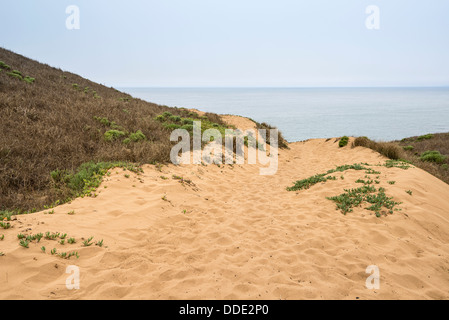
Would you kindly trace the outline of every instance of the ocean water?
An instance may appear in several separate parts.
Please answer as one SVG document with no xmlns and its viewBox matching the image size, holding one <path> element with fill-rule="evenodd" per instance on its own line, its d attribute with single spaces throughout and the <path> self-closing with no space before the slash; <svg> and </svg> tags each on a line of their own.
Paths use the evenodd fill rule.
<svg viewBox="0 0 449 320">
<path fill-rule="evenodd" d="M 226 114 L 235 114 L 251 118 L 259 122 L 266 122 L 279 128 L 288 141 L 299 141 L 311 138 L 327 138 L 344 136 L 366 136 L 372 139 L 387 141 L 428 133 L 449 132 L 449 87 L 444 88 L 121 88 L 121 90 L 141 99 L 163 105 L 198 109 L 204 111 Z"/>
</svg>

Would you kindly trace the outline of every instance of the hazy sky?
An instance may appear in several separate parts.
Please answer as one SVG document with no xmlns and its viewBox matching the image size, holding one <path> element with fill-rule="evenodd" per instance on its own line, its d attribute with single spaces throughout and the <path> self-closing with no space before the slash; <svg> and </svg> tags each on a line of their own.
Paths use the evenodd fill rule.
<svg viewBox="0 0 449 320">
<path fill-rule="evenodd" d="M 412 86 L 449 85 L 449 0 L 307 0 L 171 0 L 147 1 L 129 0 L 125 1 L 105 0 L 68 1 L 60 0 L 2 0 L 2 12 L 0 20 L 0 46 L 37 60 L 81 75 L 97 82 L 116 87 L 131 86 Z M 380 8 L 380 30 L 369 30 L 365 25 L 366 7 L 374 4 Z M 77 5 L 80 10 L 80 30 L 66 29 L 66 8 L 70 5 Z"/>
</svg>

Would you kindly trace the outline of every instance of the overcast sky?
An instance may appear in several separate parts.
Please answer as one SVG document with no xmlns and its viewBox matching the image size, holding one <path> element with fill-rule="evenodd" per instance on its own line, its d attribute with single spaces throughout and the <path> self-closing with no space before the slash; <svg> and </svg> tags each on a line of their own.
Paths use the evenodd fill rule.
<svg viewBox="0 0 449 320">
<path fill-rule="evenodd" d="M 220 86 L 449 86 L 449 0 L 308 0 L 171 0 L 147 1 L 129 0 L 125 1 L 105 0 L 68 1 L 62 0 L 2 0 L 2 12 L 0 22 L 0 46 L 37 60 L 81 75 L 97 82 L 116 87 L 137 86 L 175 87 Z M 80 10 L 80 30 L 66 29 L 66 7 L 76 4 Z M 368 5 L 376 5 L 380 10 L 379 30 L 368 29 L 364 23 L 368 16 L 365 11 Z"/>
</svg>

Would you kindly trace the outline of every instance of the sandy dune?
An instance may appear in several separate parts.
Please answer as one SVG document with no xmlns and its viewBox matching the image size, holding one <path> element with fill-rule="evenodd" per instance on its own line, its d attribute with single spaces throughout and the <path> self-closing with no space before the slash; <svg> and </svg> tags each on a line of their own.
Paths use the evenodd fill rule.
<svg viewBox="0 0 449 320">
<path fill-rule="evenodd" d="M 280 150 L 278 173 L 272 176 L 260 176 L 258 165 L 211 166 L 195 165 L 143 166 L 144 174 L 138 175 L 114 168 L 98 190 L 98 197 L 79 199 L 54 209 L 54 214 L 37 213 L 17 217 L 11 229 L 0 231 L 6 238 L 0 242 L 0 249 L 5 255 L 0 258 L 0 299 L 108 299 L 112 298 L 139 299 L 324 299 L 449 299 L 449 186 L 418 168 L 403 169 L 379 167 L 381 186 L 387 189 L 387 194 L 402 202 L 399 212 L 378 218 L 370 211 L 360 208 L 344 216 L 327 197 L 341 194 L 344 188 L 358 187 L 355 181 L 366 173 L 350 170 L 341 174 L 346 178 L 317 185 L 299 192 L 287 192 L 286 188 L 296 181 L 341 165 L 365 162 L 372 164 L 384 163 L 385 158 L 370 150 L 362 148 L 339 148 L 335 140 L 318 139 L 290 144 L 290 150 Z M 42 239 L 39 244 L 31 243 L 28 249 L 18 246 L 17 233 L 32 234 L 48 231 L 66 233 L 78 241 L 74 244 L 59 245 L 56 241 Z M 65 285 L 67 265 L 77 265 L 81 271 L 80 289 L 68 291 Z M 370 290 L 365 287 L 366 269 L 370 264 L 380 267 L 380 290 Z M 79 251 L 80 258 L 63 259 L 49 254 L 52 247 L 62 251 Z M 82 240 L 93 236 L 95 240 L 104 239 L 104 246 L 82 247 Z M 252 126 L 248 119 L 227 116 L 226 120 L 240 126 Z M 181 183 L 173 174 L 193 181 Z M 47 247 L 47 253 L 41 253 L 40 246 Z M 75 215 L 66 214 L 74 209 Z"/>
</svg>

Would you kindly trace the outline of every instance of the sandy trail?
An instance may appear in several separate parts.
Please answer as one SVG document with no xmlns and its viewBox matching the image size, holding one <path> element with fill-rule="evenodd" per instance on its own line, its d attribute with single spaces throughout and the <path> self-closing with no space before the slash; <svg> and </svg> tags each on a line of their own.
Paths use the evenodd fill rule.
<svg viewBox="0 0 449 320">
<path fill-rule="evenodd" d="M 296 192 L 287 192 L 286 188 L 296 181 L 334 168 L 338 165 L 366 162 L 370 164 L 384 163 L 385 158 L 370 150 L 362 148 L 339 148 L 335 140 L 317 139 L 290 144 L 290 150 L 280 150 L 278 173 L 272 176 L 260 176 L 258 165 L 210 166 L 194 165 L 143 166 L 144 174 L 138 175 L 114 168 L 98 190 L 98 197 L 79 199 L 54 209 L 54 214 L 37 213 L 17 217 L 11 229 L 0 231 L 6 238 L 0 242 L 0 249 L 5 255 L 0 258 L 0 299 L 11 299 L 297 299 L 449 299 L 449 185 L 417 168 L 407 169 L 376 167 L 381 172 L 379 185 L 387 189 L 387 194 L 402 202 L 399 212 L 378 218 L 370 211 L 360 208 L 344 216 L 327 197 L 341 194 L 344 188 L 360 187 L 354 182 L 365 175 L 364 171 L 350 170 L 340 174 L 345 177 Z M 18 246 L 17 233 L 31 234 L 48 231 L 66 233 L 78 243 L 61 245 L 55 241 L 43 239 L 39 244 L 31 243 L 28 249 Z M 370 290 L 365 287 L 366 267 L 376 264 L 380 270 L 380 290 Z M 80 290 L 67 290 L 65 282 L 69 275 L 65 273 L 68 264 L 80 267 Z M 52 247 L 62 251 L 78 251 L 81 258 L 68 260 L 49 254 Z M 92 236 L 96 242 L 104 238 L 104 246 L 82 247 L 82 240 Z M 239 120 L 242 126 L 247 119 L 228 117 L 227 121 Z M 193 181 L 181 183 L 174 175 Z M 41 253 L 40 246 L 46 246 L 47 253 Z M 386 181 L 397 181 L 393 186 Z"/>
</svg>

